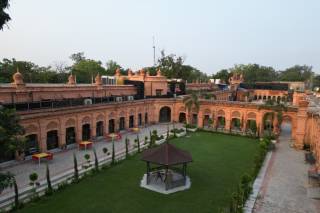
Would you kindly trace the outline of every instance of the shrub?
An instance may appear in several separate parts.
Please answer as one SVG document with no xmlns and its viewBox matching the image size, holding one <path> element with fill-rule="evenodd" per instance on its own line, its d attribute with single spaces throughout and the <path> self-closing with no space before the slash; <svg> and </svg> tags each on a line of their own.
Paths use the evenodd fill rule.
<svg viewBox="0 0 320 213">
<path fill-rule="evenodd" d="M 126 136 L 125 141 L 125 147 L 126 155 L 126 159 L 129 155 L 129 140 Z"/>
<path fill-rule="evenodd" d="M 47 186 L 48 186 L 47 189 L 46 193 L 47 195 L 51 195 L 53 191 L 53 190 L 50 177 L 50 173 L 48 164 L 46 164 L 46 172 Z"/>
<path fill-rule="evenodd" d="M 93 151 L 95 159 L 95 170 L 98 171 L 99 171 L 99 163 L 96 151 L 96 149 L 93 149 Z"/>
<path fill-rule="evenodd" d="M 90 155 L 89 154 L 85 154 L 84 157 L 88 164 L 89 162 L 90 164 Z"/>
<path fill-rule="evenodd" d="M 106 147 L 105 146 L 102 150 L 104 154 L 107 154 L 108 152 L 108 148 Z"/>
<path fill-rule="evenodd" d="M 138 149 L 138 153 L 142 152 L 140 150 L 140 146 L 139 135 L 137 133 L 137 139 L 136 140 Z"/>
<path fill-rule="evenodd" d="M 75 152 L 73 154 L 74 168 L 74 182 L 78 182 L 79 181 L 79 177 L 78 168 L 77 160 Z"/>
<path fill-rule="evenodd" d="M 30 185 L 34 186 L 35 185 L 38 178 L 38 174 L 35 172 L 33 173 L 32 173 L 29 175 Z"/>
</svg>

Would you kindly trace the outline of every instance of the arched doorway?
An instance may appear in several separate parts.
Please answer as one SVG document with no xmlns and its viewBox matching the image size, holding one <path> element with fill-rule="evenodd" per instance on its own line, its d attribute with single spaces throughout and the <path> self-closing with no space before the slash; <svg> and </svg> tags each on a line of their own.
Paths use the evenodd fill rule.
<svg viewBox="0 0 320 213">
<path fill-rule="evenodd" d="M 125 117 L 120 117 L 119 128 L 120 131 L 125 129 Z"/>
<path fill-rule="evenodd" d="M 274 125 L 273 127 L 274 118 L 274 114 L 273 112 L 269 112 L 265 114 L 264 113 L 263 122 L 263 131 L 264 129 L 263 135 L 265 136 L 269 136 L 273 135 Z"/>
<path fill-rule="evenodd" d="M 149 124 L 148 123 L 148 113 L 146 111 L 145 116 L 145 125 Z"/>
<path fill-rule="evenodd" d="M 129 118 L 129 128 L 133 128 L 134 126 L 134 115 L 131 115 Z"/>
<path fill-rule="evenodd" d="M 203 125 L 204 127 L 208 127 L 211 125 L 209 124 L 210 116 L 209 115 L 205 115 L 203 119 Z"/>
<path fill-rule="evenodd" d="M 25 155 L 27 156 L 35 153 L 39 151 L 38 143 L 37 138 L 37 134 L 30 134 L 32 135 L 28 135 L 24 138 L 26 138 L 25 147 Z"/>
<path fill-rule="evenodd" d="M 225 117 L 220 116 L 216 119 L 218 120 L 217 125 L 218 128 L 223 129 L 225 128 Z"/>
<path fill-rule="evenodd" d="M 96 125 L 96 136 L 99 137 L 103 136 L 104 128 L 103 121 L 98 121 Z"/>
<path fill-rule="evenodd" d="M 185 123 L 186 121 L 186 113 L 182 112 L 180 112 L 179 115 L 179 122 L 181 123 Z"/>
<path fill-rule="evenodd" d="M 76 142 L 75 135 L 75 128 L 73 127 L 69 127 L 67 128 L 66 129 L 66 145 L 70 145 L 75 143 Z"/>
<path fill-rule="evenodd" d="M 162 107 L 160 110 L 159 117 L 159 122 L 170 122 L 171 120 L 171 111 L 170 107 L 164 106 L 166 107 Z"/>
<path fill-rule="evenodd" d="M 292 118 L 289 116 L 286 115 L 282 117 L 280 122 L 279 123 L 280 128 L 281 132 L 280 131 L 281 137 L 289 138 L 288 139 L 288 141 L 291 141 L 293 138 L 293 133 L 292 128 L 293 130 L 293 125 Z"/>
<path fill-rule="evenodd" d="M 108 127 L 109 133 L 114 133 L 115 131 L 115 120 L 114 119 L 110 119 L 109 122 L 109 129 Z"/>
<path fill-rule="evenodd" d="M 192 114 L 192 125 L 197 125 L 198 123 L 198 114 L 194 114 L 196 113 Z"/>
<path fill-rule="evenodd" d="M 84 124 L 82 127 L 82 140 L 85 141 L 89 140 L 91 136 L 90 131 L 90 124 Z"/>
<path fill-rule="evenodd" d="M 140 112 L 138 115 L 138 126 L 142 126 L 142 115 Z"/>
<path fill-rule="evenodd" d="M 257 127 L 256 120 L 252 120 L 251 119 L 247 120 L 247 122 L 246 129 L 247 133 L 254 135 L 256 135 L 257 131 Z"/>
<path fill-rule="evenodd" d="M 231 129 L 233 130 L 240 131 L 241 129 L 241 122 L 239 118 L 232 118 L 231 125 Z"/>
<path fill-rule="evenodd" d="M 49 150 L 58 148 L 58 131 L 56 130 L 51 130 L 53 131 L 48 131 L 47 134 L 47 150 Z"/>
</svg>

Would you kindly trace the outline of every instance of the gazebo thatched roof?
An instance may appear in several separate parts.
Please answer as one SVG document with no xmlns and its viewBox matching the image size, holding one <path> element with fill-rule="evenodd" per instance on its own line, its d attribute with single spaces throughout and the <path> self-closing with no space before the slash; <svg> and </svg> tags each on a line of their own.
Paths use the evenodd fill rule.
<svg viewBox="0 0 320 213">
<path fill-rule="evenodd" d="M 144 161 L 153 163 L 161 165 L 165 165 L 167 166 L 181 164 L 185 163 L 192 162 L 192 157 L 190 153 L 186 151 L 179 149 L 175 146 L 169 143 L 164 143 L 158 147 L 149 149 L 145 151 L 142 154 L 142 158 L 140 158 Z"/>
</svg>

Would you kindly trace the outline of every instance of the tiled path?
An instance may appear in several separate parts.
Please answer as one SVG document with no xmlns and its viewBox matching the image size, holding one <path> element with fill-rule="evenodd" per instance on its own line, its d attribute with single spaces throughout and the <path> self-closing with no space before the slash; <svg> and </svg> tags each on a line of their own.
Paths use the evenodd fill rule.
<svg viewBox="0 0 320 213">
<path fill-rule="evenodd" d="M 77 157 L 79 165 L 85 161 L 84 156 L 88 152 L 91 156 L 91 161 L 94 160 L 93 150 L 88 150 L 86 151 L 82 150 L 78 151 L 77 148 L 61 152 L 55 153 L 53 161 L 49 163 L 51 177 L 60 174 L 73 168 L 73 153 L 75 150 Z M 46 164 L 41 162 L 40 166 L 36 163 L 30 160 L 8 168 L 2 169 L 2 171 L 8 171 L 14 174 L 16 178 L 19 188 L 27 186 L 29 182 L 29 176 L 32 172 L 36 172 L 39 176 L 39 181 L 43 180 L 45 177 Z M 139 135 L 140 141 L 144 141 L 144 137 L 148 136 L 149 139 L 149 132 L 155 129 L 158 131 L 158 135 L 163 134 L 167 132 L 168 124 L 157 124 L 152 126 L 141 129 Z M 124 141 L 126 136 L 129 138 L 131 147 L 133 146 L 134 141 L 137 137 L 136 133 L 127 132 L 127 133 L 122 134 L 122 140 L 115 142 L 115 150 L 121 150 L 125 149 L 125 145 Z M 94 143 L 94 146 L 97 152 L 98 158 L 100 158 L 105 155 L 102 150 L 106 146 L 111 153 L 112 147 L 112 143 L 103 141 L 101 142 Z M 13 189 L 9 189 L 4 192 L 0 195 L 3 195 L 11 191 Z M 176 124 L 175 127 L 180 128 L 183 126 L 180 124 Z M 170 129 L 173 127 L 170 125 Z"/>
<path fill-rule="evenodd" d="M 320 213 L 320 200 L 315 200 L 307 197 L 307 186 L 308 182 L 307 175 L 308 165 L 304 163 L 304 152 L 300 151 L 297 151 L 290 147 L 290 137 L 289 126 L 285 126 L 280 137 L 280 142 L 277 146 L 277 148 L 271 159 L 268 170 L 255 206 L 254 212 L 257 213 Z"/>
</svg>

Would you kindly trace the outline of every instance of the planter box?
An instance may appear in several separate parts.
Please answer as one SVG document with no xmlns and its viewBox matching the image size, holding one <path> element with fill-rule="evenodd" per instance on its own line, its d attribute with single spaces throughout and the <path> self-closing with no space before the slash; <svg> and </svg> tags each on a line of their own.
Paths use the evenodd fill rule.
<svg viewBox="0 0 320 213">
<path fill-rule="evenodd" d="M 185 135 L 186 134 L 185 130 L 184 132 L 176 133 L 176 137 L 181 137 Z M 173 136 L 175 134 L 171 132 L 170 131 L 170 136 Z"/>
<path fill-rule="evenodd" d="M 186 135 L 186 134 L 185 130 L 184 132 L 178 133 L 176 133 L 176 137 L 182 137 Z"/>
<path fill-rule="evenodd" d="M 157 140 L 154 142 L 158 145 L 164 143 L 166 141 L 165 137 L 164 139 L 158 140 Z"/>
<path fill-rule="evenodd" d="M 196 132 L 198 128 L 188 128 L 188 131 L 192 132 Z"/>
</svg>

